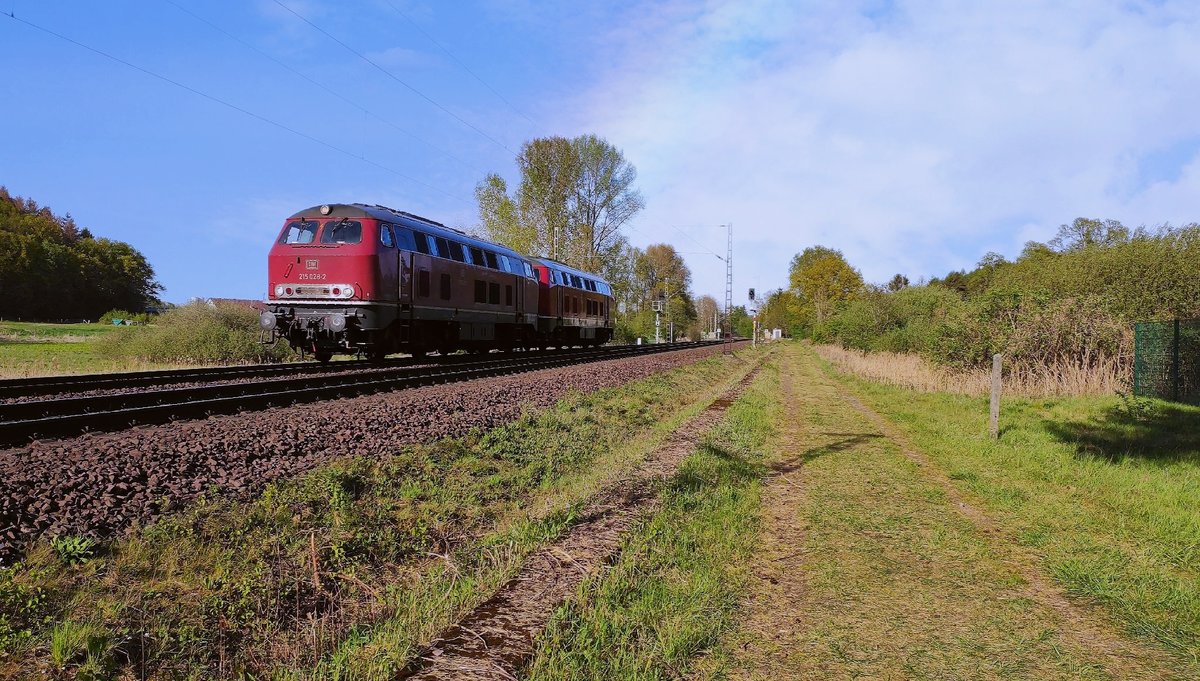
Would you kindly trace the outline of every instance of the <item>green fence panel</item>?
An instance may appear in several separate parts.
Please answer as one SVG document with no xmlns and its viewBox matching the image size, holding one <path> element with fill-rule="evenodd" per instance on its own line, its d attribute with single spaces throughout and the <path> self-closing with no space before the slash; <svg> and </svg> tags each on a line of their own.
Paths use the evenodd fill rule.
<svg viewBox="0 0 1200 681">
<path fill-rule="evenodd" d="M 1135 395 L 1200 405 L 1200 320 L 1173 320 L 1162 322 L 1140 322 L 1135 324 L 1135 348 L 1133 386 Z"/>
</svg>

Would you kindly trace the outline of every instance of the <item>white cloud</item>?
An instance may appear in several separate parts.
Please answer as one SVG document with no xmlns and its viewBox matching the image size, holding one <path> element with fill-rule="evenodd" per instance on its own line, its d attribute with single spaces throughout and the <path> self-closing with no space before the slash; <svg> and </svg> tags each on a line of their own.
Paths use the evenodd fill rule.
<svg viewBox="0 0 1200 681">
<path fill-rule="evenodd" d="M 1187 166 L 1174 181 L 1142 182 L 1137 160 L 1200 136 L 1194 112 L 1200 98 L 1200 46 L 1193 40 L 1200 23 L 1193 4 L 1007 3 L 899 2 L 870 13 L 868 4 L 760 2 L 650 4 L 631 10 L 619 28 L 597 40 L 612 65 L 605 79 L 581 95 L 567 114 L 570 128 L 597 132 L 619 146 L 637 166 L 649 207 L 638 220 L 633 241 L 665 240 L 692 251 L 692 244 L 666 225 L 711 225 L 689 232 L 723 255 L 725 235 L 715 226 L 732 220 L 736 228 L 737 296 L 749 285 L 763 289 L 784 284 L 791 255 L 816 242 L 842 249 L 870 280 L 883 281 L 899 270 L 914 279 L 972 265 L 989 249 L 1015 256 L 1026 239 L 1050 239 L 1058 225 L 1081 215 L 1119 218 L 1131 224 L 1194 220 L 1200 167 Z M 691 256 L 698 292 L 723 292 L 724 270 L 711 256 Z"/>
</svg>

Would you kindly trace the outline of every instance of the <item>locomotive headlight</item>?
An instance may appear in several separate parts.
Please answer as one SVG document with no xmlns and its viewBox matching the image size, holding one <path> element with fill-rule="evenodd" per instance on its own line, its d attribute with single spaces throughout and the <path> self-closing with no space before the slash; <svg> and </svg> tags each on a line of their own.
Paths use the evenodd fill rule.
<svg viewBox="0 0 1200 681">
<path fill-rule="evenodd" d="M 332 207 L 329 205 L 323 205 L 318 209 L 322 215 L 329 215 L 332 211 Z"/>
<path fill-rule="evenodd" d="M 346 318 L 343 314 L 335 313 L 326 317 L 327 328 L 334 333 L 339 333 L 346 329 Z"/>
<path fill-rule="evenodd" d="M 284 294 L 284 286 L 281 284 L 275 286 L 274 290 L 276 297 L 282 297 Z"/>
<path fill-rule="evenodd" d="M 269 311 L 263 311 L 260 316 L 260 327 L 264 330 L 269 331 L 275 328 L 277 321 L 275 315 Z"/>
<path fill-rule="evenodd" d="M 342 288 L 341 297 L 348 299 L 354 296 L 354 285 L 346 285 Z"/>
</svg>

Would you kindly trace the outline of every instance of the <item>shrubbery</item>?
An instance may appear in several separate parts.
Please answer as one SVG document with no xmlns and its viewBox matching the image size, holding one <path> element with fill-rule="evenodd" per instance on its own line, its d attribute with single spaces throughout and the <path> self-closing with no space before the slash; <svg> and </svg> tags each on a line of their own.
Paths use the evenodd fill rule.
<svg viewBox="0 0 1200 681">
<path fill-rule="evenodd" d="M 127 310 L 113 309 L 103 314 L 97 322 L 101 324 L 112 324 L 114 320 L 121 320 L 126 323 L 141 324 L 149 324 L 156 316 L 149 313 L 134 313 Z"/>
<path fill-rule="evenodd" d="M 110 334 L 101 341 L 104 352 L 114 357 L 159 363 L 202 364 L 219 364 L 282 361 L 294 358 L 295 354 L 283 343 L 265 347 L 259 341 L 258 312 L 248 307 L 233 303 L 194 302 L 167 311 L 155 318 L 152 324 L 141 327 L 129 327 Z"/>
<path fill-rule="evenodd" d="M 1067 366 L 1084 369 L 1115 364 L 1127 367 L 1132 359 L 1132 321 L 1200 317 L 1200 225 L 1130 230 L 1116 222 L 1080 219 L 1064 227 L 1050 244 L 1029 243 L 1014 263 L 990 252 L 971 272 L 955 272 L 922 286 L 907 287 L 899 274 L 888 287 L 861 286 L 855 291 L 843 286 L 806 295 L 805 278 L 796 276 L 797 261 L 793 261 L 792 290 L 773 293 L 764 307 L 764 322 L 813 339 L 862 351 L 916 352 L 941 365 L 968 369 L 986 366 L 996 351 L 1025 368 Z M 826 259 L 837 260 L 842 254 L 824 249 Z"/>
</svg>

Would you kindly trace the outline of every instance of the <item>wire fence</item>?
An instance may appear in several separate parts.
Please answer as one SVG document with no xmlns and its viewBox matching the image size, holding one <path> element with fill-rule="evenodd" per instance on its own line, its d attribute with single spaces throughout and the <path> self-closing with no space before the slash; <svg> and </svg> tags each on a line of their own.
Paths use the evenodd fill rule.
<svg viewBox="0 0 1200 681">
<path fill-rule="evenodd" d="M 1200 404 L 1200 320 L 1173 320 L 1161 322 L 1140 322 L 1135 324 L 1135 350 L 1133 380 L 1134 395 L 1144 397 L 1151 397 L 1192 404 Z"/>
</svg>

